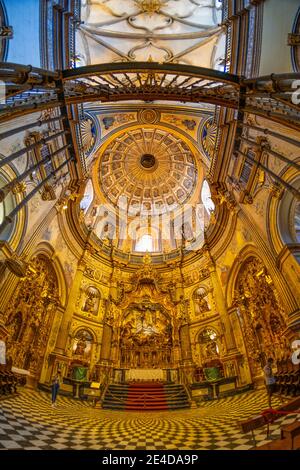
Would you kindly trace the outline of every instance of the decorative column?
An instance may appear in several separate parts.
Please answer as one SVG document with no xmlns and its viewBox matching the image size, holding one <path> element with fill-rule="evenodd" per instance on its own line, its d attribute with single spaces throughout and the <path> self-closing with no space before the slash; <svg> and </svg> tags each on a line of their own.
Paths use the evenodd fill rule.
<svg viewBox="0 0 300 470">
<path fill-rule="evenodd" d="M 70 292 L 68 304 L 65 312 L 63 316 L 57 340 L 56 346 L 54 352 L 64 356 L 67 344 L 69 332 L 74 311 L 76 310 L 76 303 L 78 294 L 81 284 L 86 266 L 85 262 L 82 261 L 78 263 L 77 270 L 75 276 Z"/>
<path fill-rule="evenodd" d="M 249 360 L 247 348 L 245 342 L 244 334 L 241 323 L 240 316 L 241 315 L 238 307 L 233 306 L 227 310 L 230 317 L 230 321 L 232 325 L 235 335 L 235 340 L 238 352 L 235 357 L 234 363 L 236 370 L 236 374 L 238 377 L 238 385 L 241 386 L 252 383 L 252 377 L 250 368 L 249 364 Z"/>
<path fill-rule="evenodd" d="M 181 353 L 181 382 L 187 385 L 193 383 L 194 368 L 192 356 L 191 342 L 190 338 L 189 325 L 189 312 L 188 314 L 189 300 L 182 298 L 180 303 L 178 305 L 178 310 L 179 332 L 179 338 Z"/>
<path fill-rule="evenodd" d="M 0 341 L 4 341 L 2 342 L 6 343 L 6 338 L 8 337 L 9 333 L 6 327 L 5 326 L 4 319 L 4 315 L 0 310 Z M 6 351 L 6 348 L 5 349 Z"/>
<path fill-rule="evenodd" d="M 111 356 L 111 352 L 112 332 L 112 327 L 106 323 L 105 322 L 103 329 L 100 357 L 100 362 L 104 365 L 105 365 L 110 362 Z"/>
<path fill-rule="evenodd" d="M 55 345 L 62 320 L 64 313 L 64 307 L 59 304 L 56 308 L 53 316 L 51 329 L 49 337 L 48 344 L 45 351 L 45 355 L 39 380 L 40 383 L 49 383 L 53 374 L 52 372 L 53 360 L 51 361 L 50 357 Z"/>
<path fill-rule="evenodd" d="M 222 288 L 216 269 L 215 263 L 213 261 L 208 267 L 210 273 L 210 277 L 213 288 L 215 302 L 216 304 L 216 308 L 221 318 L 225 344 L 227 353 L 229 353 L 236 349 L 236 345 L 234 339 L 232 328 L 229 317 Z"/>
<path fill-rule="evenodd" d="M 182 360 L 185 365 L 186 362 L 190 363 L 192 360 L 192 354 L 190 337 L 189 332 L 189 325 L 187 324 L 183 324 L 185 325 L 182 325 L 179 331 L 181 347 L 181 352 Z"/>
<path fill-rule="evenodd" d="M 101 365 L 112 365 L 112 350 L 113 328 L 112 329 L 114 317 L 113 314 L 113 310 L 111 307 L 110 302 L 107 302 L 106 306 L 106 310 L 103 322 L 103 332 L 101 345 L 100 360 Z"/>
</svg>

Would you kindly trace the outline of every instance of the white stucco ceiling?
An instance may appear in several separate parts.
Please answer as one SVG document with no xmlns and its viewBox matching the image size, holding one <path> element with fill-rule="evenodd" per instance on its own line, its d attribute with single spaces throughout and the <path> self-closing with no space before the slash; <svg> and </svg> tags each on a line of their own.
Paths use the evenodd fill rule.
<svg viewBox="0 0 300 470">
<path fill-rule="evenodd" d="M 124 61 L 151 61 L 175 63 L 182 63 L 223 70 L 224 42 L 224 30 L 219 25 L 221 18 L 221 2 L 217 0 L 82 0 L 82 23 L 77 32 L 77 66 L 91 64 Z"/>
</svg>

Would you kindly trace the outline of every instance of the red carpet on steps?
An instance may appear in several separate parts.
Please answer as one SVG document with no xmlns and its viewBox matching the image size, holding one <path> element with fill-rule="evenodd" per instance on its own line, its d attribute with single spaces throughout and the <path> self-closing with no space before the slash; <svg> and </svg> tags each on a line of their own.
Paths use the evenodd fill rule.
<svg viewBox="0 0 300 470">
<path fill-rule="evenodd" d="M 160 383 L 153 383 L 134 383 L 129 385 L 127 399 L 125 405 L 125 410 L 142 410 L 140 409 L 149 410 L 168 410 L 168 405 L 164 385 Z"/>
</svg>

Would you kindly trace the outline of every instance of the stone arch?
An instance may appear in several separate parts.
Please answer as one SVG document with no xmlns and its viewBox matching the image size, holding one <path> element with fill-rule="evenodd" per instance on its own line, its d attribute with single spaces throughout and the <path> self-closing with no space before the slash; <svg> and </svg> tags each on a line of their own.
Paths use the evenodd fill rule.
<svg viewBox="0 0 300 470">
<path fill-rule="evenodd" d="M 260 260 L 264 265 L 268 271 L 272 279 L 274 286 L 286 313 L 293 311 L 297 308 L 297 302 L 294 293 L 293 293 L 289 284 L 278 267 L 270 256 L 265 247 L 261 246 L 259 250 L 256 245 L 249 243 L 242 249 L 236 257 L 229 272 L 227 285 L 226 286 L 226 296 L 225 296 L 228 308 L 233 307 L 234 291 L 237 276 L 242 265 L 249 257 L 253 256 Z"/>
<path fill-rule="evenodd" d="M 12 221 L 8 223 L 1 232 L 1 239 L 9 243 L 10 247 L 15 251 L 18 247 L 26 229 L 27 217 L 27 209 L 23 208 Z M 20 191 L 14 193 L 10 190 L 7 195 L 4 191 L 0 190 L 0 225 L 4 222 L 7 217 L 23 198 L 22 188 L 20 185 Z M 12 164 L 8 164 L 1 168 L 0 175 L 0 185 L 2 189 L 19 175 L 16 168 Z M 0 154 L 0 160 L 5 157 Z"/>
<path fill-rule="evenodd" d="M 199 342 L 201 334 L 206 330 L 209 329 L 213 330 L 216 334 L 216 335 L 220 337 L 222 334 L 219 328 L 214 325 L 212 325 L 208 324 L 208 325 L 201 326 L 198 330 L 195 336 L 196 341 Z"/>
<path fill-rule="evenodd" d="M 72 336 L 74 337 L 81 331 L 87 331 L 92 337 L 94 342 L 98 341 L 97 340 L 97 336 L 94 330 L 90 327 L 83 324 L 79 325 L 72 331 Z"/>
<path fill-rule="evenodd" d="M 94 286 L 96 285 L 88 284 L 84 291 L 84 299 L 81 308 L 82 311 L 95 315 L 99 314 L 98 313 L 100 300 L 103 298 L 101 293 L 98 287 Z"/>
<path fill-rule="evenodd" d="M 198 366 L 195 372 L 196 377 L 196 381 L 202 380 L 206 380 L 205 367 L 217 367 L 218 371 L 216 371 L 218 375 L 223 375 L 223 368 L 222 357 L 224 353 L 223 339 L 223 335 L 219 328 L 214 324 L 207 324 L 200 327 L 195 336 L 195 349 L 197 358 Z"/>
</svg>

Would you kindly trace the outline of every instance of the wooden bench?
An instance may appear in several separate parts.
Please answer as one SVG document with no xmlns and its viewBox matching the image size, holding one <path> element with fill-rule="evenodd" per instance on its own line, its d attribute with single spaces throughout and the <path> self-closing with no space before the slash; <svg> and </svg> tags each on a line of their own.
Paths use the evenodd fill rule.
<svg viewBox="0 0 300 470">
<path fill-rule="evenodd" d="M 269 424 L 283 416 L 279 414 L 277 416 L 271 413 L 269 414 L 267 413 L 263 415 L 262 414 L 243 421 L 239 423 L 240 428 L 245 434 L 251 431 L 254 443 L 256 445 L 254 430 L 262 427 L 267 425 L 267 438 L 269 435 Z M 300 409 L 300 396 L 294 399 L 283 405 L 278 408 L 274 409 L 274 411 L 295 411 Z"/>
<path fill-rule="evenodd" d="M 286 438 L 290 440 L 291 442 L 291 448 L 293 451 L 294 447 L 294 439 L 298 436 L 300 436 L 300 421 L 296 421 L 293 423 L 282 427 L 281 432 L 281 438 L 284 439 Z"/>
<path fill-rule="evenodd" d="M 300 449 L 300 435 L 298 431 L 300 426 L 300 422 L 297 422 L 282 428 L 282 436 L 285 428 L 293 427 L 297 428 L 297 434 L 294 435 L 293 432 L 287 432 L 285 436 L 280 439 L 275 440 L 258 447 L 255 447 L 251 450 L 289 450 Z"/>
<path fill-rule="evenodd" d="M 278 439 L 258 447 L 254 447 L 254 448 L 250 450 L 291 450 L 291 444 L 289 439 L 285 438 L 286 439 Z"/>
</svg>

